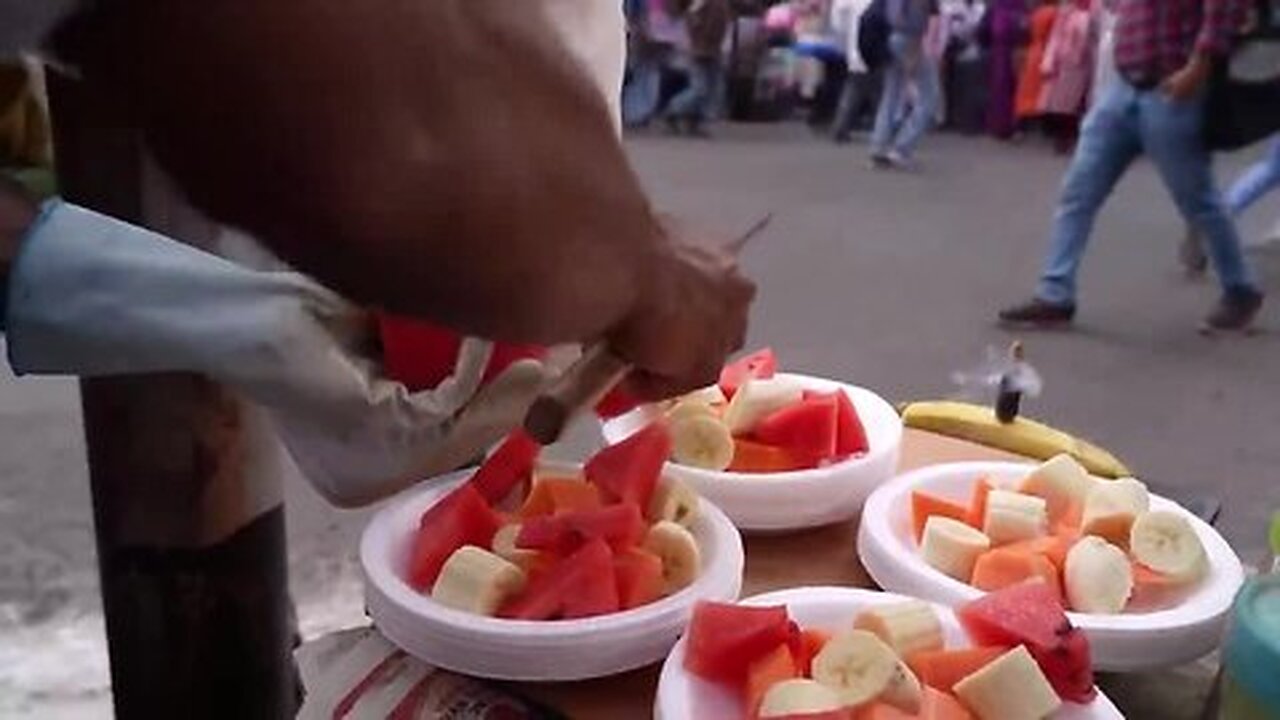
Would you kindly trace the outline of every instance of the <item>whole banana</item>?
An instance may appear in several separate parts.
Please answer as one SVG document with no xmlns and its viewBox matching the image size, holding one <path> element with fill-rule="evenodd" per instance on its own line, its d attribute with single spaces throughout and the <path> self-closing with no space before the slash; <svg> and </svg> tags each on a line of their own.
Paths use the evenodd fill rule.
<svg viewBox="0 0 1280 720">
<path fill-rule="evenodd" d="M 1039 460 L 1047 460 L 1064 453 L 1072 456 L 1094 475 L 1112 478 L 1129 476 L 1133 473 L 1118 459 L 1105 449 L 1045 424 L 1022 417 L 1015 417 L 1012 422 L 1004 423 L 998 420 L 992 408 L 970 403 L 955 401 L 916 401 L 900 407 L 905 426 L 974 442 Z"/>
</svg>

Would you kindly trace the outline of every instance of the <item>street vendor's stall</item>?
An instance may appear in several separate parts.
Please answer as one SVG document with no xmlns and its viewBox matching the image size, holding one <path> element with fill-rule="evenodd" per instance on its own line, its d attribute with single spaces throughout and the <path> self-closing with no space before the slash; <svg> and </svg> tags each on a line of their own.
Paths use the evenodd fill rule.
<svg viewBox="0 0 1280 720">
<path fill-rule="evenodd" d="M 654 717 L 659 665 L 604 678 L 562 683 L 498 683 L 468 680 L 417 661 L 381 637 L 375 629 L 333 634 L 306 644 L 298 653 L 308 696 L 303 717 L 368 717 L 372 716 L 433 717 L 426 709 L 459 708 L 464 700 L 475 708 L 512 702 L 514 697 L 526 698 L 543 707 L 495 717 L 554 717 L 557 712 L 567 717 L 624 719 Z M 749 534 L 744 537 L 746 563 L 743 578 L 742 597 L 798 586 L 876 587 L 860 561 L 856 544 L 859 522 L 854 520 L 786 534 Z M 1105 689 L 1132 717 L 1201 718 L 1214 683 L 1217 660 L 1203 660 L 1189 665 L 1101 679 Z M 907 429 L 902 440 L 900 473 L 940 463 L 1021 460 L 1019 456 L 928 432 Z M 399 663 L 405 667 L 389 675 L 387 670 Z"/>
</svg>

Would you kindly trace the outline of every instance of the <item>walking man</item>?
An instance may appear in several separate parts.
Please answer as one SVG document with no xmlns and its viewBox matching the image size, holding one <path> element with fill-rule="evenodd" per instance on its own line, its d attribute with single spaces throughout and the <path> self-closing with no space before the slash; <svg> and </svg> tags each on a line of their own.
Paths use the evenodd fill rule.
<svg viewBox="0 0 1280 720">
<path fill-rule="evenodd" d="M 909 168 L 914 164 L 913 155 L 916 145 L 934 120 L 937 90 L 935 72 L 924 56 L 923 39 L 935 8 L 935 0 L 887 0 L 887 14 L 891 32 L 889 38 L 890 61 L 885 73 L 884 84 L 871 141 L 872 162 L 875 167 Z M 910 114 L 900 125 L 897 120 L 904 99 L 912 85 L 916 91 L 912 101 Z"/>
<path fill-rule="evenodd" d="M 1264 299 L 1242 254 L 1240 238 L 1213 180 L 1210 154 L 1200 138 L 1205 111 L 1206 85 L 1214 59 L 1226 55 L 1245 16 L 1247 0 L 1124 0 L 1119 4 L 1115 41 L 1115 59 L 1118 76 L 1089 113 L 1064 183 L 1050 238 L 1050 247 L 1034 297 L 1030 301 L 1001 310 L 999 317 L 1004 323 L 1042 326 L 1070 324 L 1076 312 L 1076 276 L 1099 209 L 1132 162 L 1144 153 L 1151 159 L 1184 219 L 1203 234 L 1221 286 L 1222 296 L 1204 323 L 1208 329 L 1244 329 L 1251 323 Z"/>
</svg>

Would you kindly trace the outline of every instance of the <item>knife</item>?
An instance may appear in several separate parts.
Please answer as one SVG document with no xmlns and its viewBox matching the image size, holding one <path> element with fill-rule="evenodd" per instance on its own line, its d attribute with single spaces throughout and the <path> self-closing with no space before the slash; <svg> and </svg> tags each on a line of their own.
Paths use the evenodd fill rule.
<svg viewBox="0 0 1280 720">
<path fill-rule="evenodd" d="M 524 429 L 535 440 L 545 446 L 558 440 L 569 423 L 578 413 L 599 403 L 631 370 L 631 365 L 616 356 L 603 341 L 589 347 L 580 359 L 571 366 L 546 390 L 533 403 L 525 416 Z M 771 211 L 765 214 L 745 232 L 726 245 L 726 250 L 735 256 L 739 256 L 748 243 L 769 226 L 773 218 Z"/>
</svg>

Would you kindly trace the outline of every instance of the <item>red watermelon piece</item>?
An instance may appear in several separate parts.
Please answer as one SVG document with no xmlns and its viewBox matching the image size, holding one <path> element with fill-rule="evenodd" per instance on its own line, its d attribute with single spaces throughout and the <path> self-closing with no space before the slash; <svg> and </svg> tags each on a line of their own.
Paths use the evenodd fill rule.
<svg viewBox="0 0 1280 720">
<path fill-rule="evenodd" d="M 1048 584 L 1037 579 L 990 593 L 960 608 L 956 613 L 971 638 L 979 645 L 1026 646 L 1063 700 L 1087 703 L 1095 694 L 1090 650 L 1086 636 L 1070 623 L 1058 592 Z"/>
<path fill-rule="evenodd" d="M 837 401 L 837 422 L 838 432 L 836 446 L 836 456 L 842 458 L 860 455 L 869 452 L 869 443 L 864 426 L 852 400 L 846 392 L 838 390 L 835 394 Z"/>
<path fill-rule="evenodd" d="M 663 588 L 662 561 L 658 556 L 639 548 L 632 548 L 614 555 L 614 568 L 621 610 L 625 610 L 645 605 L 662 597 Z"/>
<path fill-rule="evenodd" d="M 543 620 L 604 614 L 619 610 L 616 584 L 613 569 L 613 553 L 605 542 L 597 539 L 588 542 L 571 555 L 558 561 L 546 572 L 534 578 L 521 594 L 504 605 L 499 611 L 498 617 L 526 620 Z"/>
<path fill-rule="evenodd" d="M 835 456 L 838 436 L 838 407 L 835 395 L 819 395 L 804 399 L 794 405 L 780 409 L 761 420 L 754 432 L 755 438 L 766 444 L 782 448 L 797 456 L 821 460 L 829 459 Z"/>
<path fill-rule="evenodd" d="M 584 473 L 587 480 L 597 485 L 609 501 L 634 504 L 642 510 L 647 508 L 653 492 L 659 480 L 663 466 L 670 456 L 673 442 L 665 423 L 659 421 L 650 425 L 619 443 L 602 449 L 585 464 Z"/>
<path fill-rule="evenodd" d="M 469 481 L 489 503 L 497 503 L 504 499 L 519 485 L 529 480 L 542 446 L 522 429 L 517 429 L 485 460 Z"/>
<path fill-rule="evenodd" d="M 684 667 L 690 672 L 707 680 L 740 683 L 745 679 L 747 670 L 754 661 L 786 642 L 791 634 L 791 624 L 785 607 L 753 607 L 703 601 L 696 604 L 687 633 L 687 643 Z"/>
<path fill-rule="evenodd" d="M 563 555 L 570 554 L 593 539 L 605 540 L 611 547 L 619 549 L 634 547 L 640 542 L 646 531 L 646 524 L 638 507 L 628 502 L 592 510 L 567 512 L 552 516 L 539 516 L 528 518 L 522 525 L 516 540 L 516 547 L 527 549 L 544 550 Z"/>
<path fill-rule="evenodd" d="M 720 374 L 719 385 L 726 398 L 730 399 L 747 379 L 765 379 L 772 378 L 777 372 L 777 360 L 772 348 L 763 348 L 725 366 Z"/>
<path fill-rule="evenodd" d="M 408 578 L 410 585 L 422 592 L 430 591 L 443 565 L 456 550 L 468 544 L 480 547 L 489 547 L 495 534 L 502 524 L 502 519 L 493 510 L 472 484 L 464 484 L 424 512 L 420 519 L 411 554 Z"/>
</svg>

